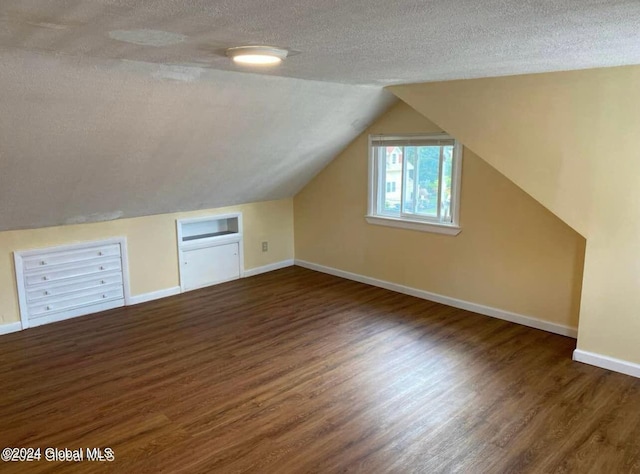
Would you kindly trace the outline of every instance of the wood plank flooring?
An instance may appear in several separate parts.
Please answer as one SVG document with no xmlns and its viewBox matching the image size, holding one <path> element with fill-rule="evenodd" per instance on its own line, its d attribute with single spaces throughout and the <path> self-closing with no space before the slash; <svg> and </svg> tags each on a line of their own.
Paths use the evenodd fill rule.
<svg viewBox="0 0 640 474">
<path fill-rule="evenodd" d="M 617 473 L 640 472 L 640 380 L 570 361 L 574 340 L 296 267 L 293 267 L 148 303 L 14 333 L 0 338 L 0 447 L 113 448 L 115 459 L 112 463 L 64 462 L 0 463 L 1 472 L 339 473 L 344 472 L 381 473 L 519 473 L 534 472 Z"/>
</svg>

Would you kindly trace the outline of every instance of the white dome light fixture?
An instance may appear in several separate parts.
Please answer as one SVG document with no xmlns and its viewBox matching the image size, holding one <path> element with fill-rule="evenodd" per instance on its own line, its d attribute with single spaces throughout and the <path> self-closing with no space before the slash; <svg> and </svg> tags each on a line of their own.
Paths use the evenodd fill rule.
<svg viewBox="0 0 640 474">
<path fill-rule="evenodd" d="M 288 51 L 284 49 L 268 46 L 244 46 L 231 48 L 226 50 L 226 55 L 231 58 L 237 63 L 256 65 L 275 65 L 280 63 L 288 56 Z"/>
</svg>

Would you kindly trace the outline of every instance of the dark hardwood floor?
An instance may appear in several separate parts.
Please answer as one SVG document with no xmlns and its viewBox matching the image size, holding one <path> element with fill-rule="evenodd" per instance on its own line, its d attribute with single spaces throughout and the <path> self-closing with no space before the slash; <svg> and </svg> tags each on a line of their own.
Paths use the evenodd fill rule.
<svg viewBox="0 0 640 474">
<path fill-rule="evenodd" d="M 570 361 L 574 340 L 311 271 L 294 267 L 161 300 L 36 328 L 0 337 L 0 447 L 46 448 L 112 448 L 116 459 L 112 463 L 68 462 L 0 463 L 2 472 L 142 472 L 407 473 L 465 472 L 474 473 L 532 472 L 611 473 L 640 472 L 640 380 Z"/>
</svg>

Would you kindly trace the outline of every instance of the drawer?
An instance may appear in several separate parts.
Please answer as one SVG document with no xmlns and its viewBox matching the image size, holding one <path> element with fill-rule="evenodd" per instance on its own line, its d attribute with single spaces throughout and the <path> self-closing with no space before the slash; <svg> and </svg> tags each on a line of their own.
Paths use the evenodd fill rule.
<svg viewBox="0 0 640 474">
<path fill-rule="evenodd" d="M 46 282 L 33 287 L 27 290 L 26 294 L 28 303 L 46 298 L 67 294 L 83 290 L 92 289 L 104 288 L 106 285 L 123 284 L 123 277 L 120 271 L 114 272 L 107 272 L 103 275 L 99 275 L 94 277 L 81 276 L 50 283 Z"/>
<path fill-rule="evenodd" d="M 68 296 L 59 300 L 35 302 L 28 305 L 29 313 L 31 317 L 36 317 L 61 311 L 68 310 L 79 307 L 104 302 L 111 300 L 124 298 L 124 294 L 122 285 L 116 285 L 104 291 L 96 291 L 88 292 L 88 294 L 76 295 L 72 297 Z"/>
<path fill-rule="evenodd" d="M 55 267 L 37 272 L 31 272 L 25 275 L 25 284 L 29 287 L 47 282 L 54 282 L 79 276 L 86 275 L 99 274 L 103 272 L 109 272 L 117 270 L 121 270 L 121 260 L 118 256 L 114 258 L 102 259 L 92 263 L 77 264 Z"/>
<path fill-rule="evenodd" d="M 29 307 L 34 306 L 46 305 L 59 308 L 68 301 L 79 298 L 99 294 L 97 293 L 105 294 L 122 287 L 122 284 L 115 283 L 110 285 L 105 285 L 105 287 L 94 288 L 90 288 L 60 295 L 55 295 L 47 296 L 46 298 L 37 300 L 29 304 Z"/>
<path fill-rule="evenodd" d="M 111 244 L 102 246 L 75 250 L 58 252 L 49 252 L 38 255 L 29 256 L 23 259 L 23 263 L 25 271 L 42 269 L 49 266 L 58 265 L 77 262 L 81 262 L 102 257 L 119 257 L 121 254 L 121 249 L 119 244 Z"/>
</svg>

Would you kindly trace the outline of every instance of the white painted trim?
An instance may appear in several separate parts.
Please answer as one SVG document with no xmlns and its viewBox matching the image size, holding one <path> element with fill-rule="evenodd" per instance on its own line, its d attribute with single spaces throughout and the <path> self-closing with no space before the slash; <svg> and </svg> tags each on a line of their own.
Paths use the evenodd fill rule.
<svg viewBox="0 0 640 474">
<path fill-rule="evenodd" d="M 278 270 L 284 268 L 294 265 L 294 259 L 289 259 L 254 268 L 247 270 L 246 269 L 244 273 L 244 277 L 249 277 L 272 271 Z"/>
<path fill-rule="evenodd" d="M 176 295 L 181 293 L 181 290 L 179 286 L 175 286 L 177 287 L 173 287 L 137 295 L 131 297 L 128 304 L 130 305 L 134 305 L 163 298 Z"/>
<path fill-rule="evenodd" d="M 459 226 L 432 222 L 418 221 L 412 221 L 407 219 L 387 217 L 369 215 L 364 217 L 369 224 L 386 226 L 428 232 L 455 236 L 459 234 L 462 230 Z"/>
<path fill-rule="evenodd" d="M 2 335 L 20 331 L 23 329 L 22 324 L 19 320 L 18 322 L 9 323 L 0 325 L 0 335 Z"/>
<path fill-rule="evenodd" d="M 240 272 L 239 277 L 242 278 L 244 277 L 245 268 L 244 255 L 244 230 L 243 215 L 242 211 L 237 213 L 238 219 L 238 228 L 240 236 L 239 243 L 238 248 L 239 246 L 239 270 Z"/>
<path fill-rule="evenodd" d="M 121 258 L 123 277 L 124 301 L 124 306 L 130 304 L 131 296 L 129 276 L 129 267 L 128 254 L 127 241 L 126 237 L 120 237 L 116 239 L 120 244 L 121 248 Z"/>
<path fill-rule="evenodd" d="M 377 167 L 375 163 L 375 155 L 372 144 L 373 139 L 373 135 L 368 135 L 368 190 L 367 188 L 368 195 L 368 200 L 367 215 L 375 215 L 377 211 L 377 207 L 378 197 L 377 192 L 378 182 L 378 176 Z"/>
<path fill-rule="evenodd" d="M 573 360 L 579 362 L 605 369 L 640 378 L 640 364 L 638 364 L 615 358 L 608 356 L 577 349 L 573 353 Z"/>
<path fill-rule="evenodd" d="M 452 208 L 452 226 L 459 226 L 460 220 L 460 205 L 462 193 L 462 178 L 463 156 L 463 145 L 456 138 L 453 152 L 452 189 L 455 190 Z"/>
<path fill-rule="evenodd" d="M 519 314 L 446 296 L 361 275 L 309 262 L 295 259 L 295 265 L 378 287 L 458 308 L 530 327 L 573 338 L 577 338 L 577 329 L 563 325 L 546 321 L 533 317 Z"/>
<path fill-rule="evenodd" d="M 14 265 L 16 277 L 16 285 L 18 296 L 19 309 L 22 329 L 27 329 L 29 326 L 27 302 L 26 293 L 26 289 L 24 283 L 24 276 L 23 255 L 26 256 L 26 254 L 22 252 L 14 252 Z"/>
</svg>

